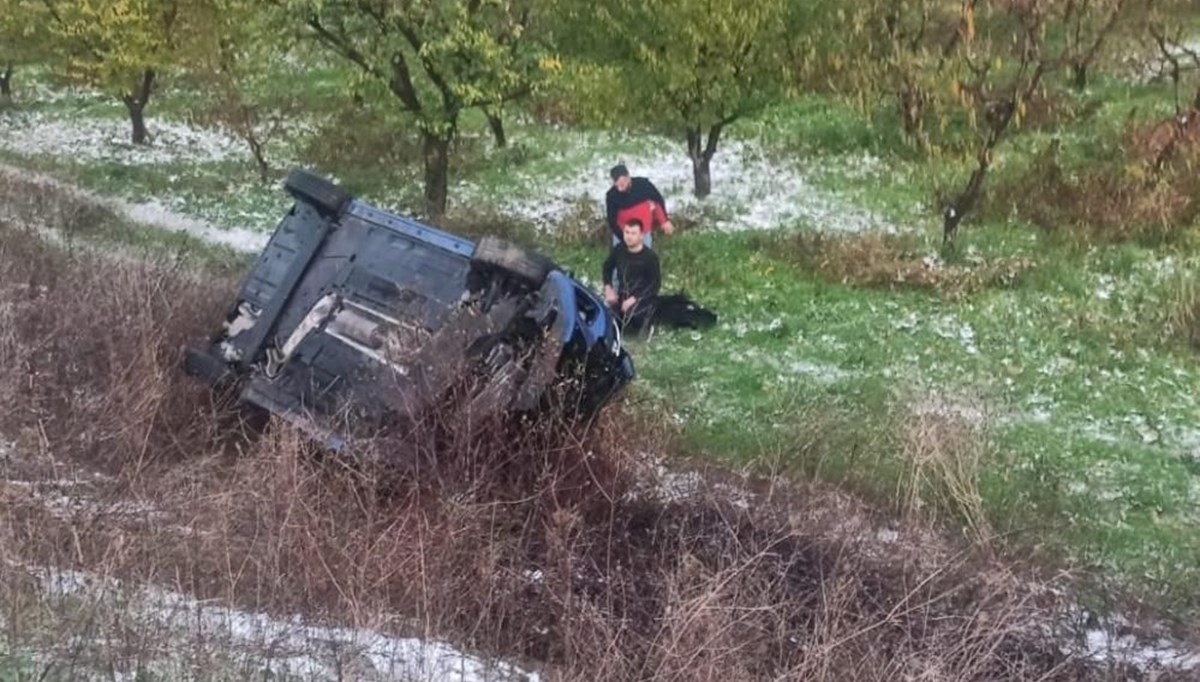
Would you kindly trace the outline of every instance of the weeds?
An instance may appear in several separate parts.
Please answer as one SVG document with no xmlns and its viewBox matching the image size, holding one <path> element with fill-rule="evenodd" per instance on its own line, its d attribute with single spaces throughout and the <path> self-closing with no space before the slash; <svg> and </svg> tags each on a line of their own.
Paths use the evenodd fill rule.
<svg viewBox="0 0 1200 682">
<path fill-rule="evenodd" d="M 962 527 L 974 545 L 985 548 L 990 546 L 994 535 L 985 510 L 979 484 L 986 466 L 986 451 L 982 425 L 971 418 L 982 414 L 976 407 L 946 405 L 933 398 L 932 404 L 921 404 L 903 419 L 905 434 L 903 450 L 904 470 L 898 484 L 898 499 L 904 514 L 925 513 L 927 506 L 931 506 L 933 520 L 945 514 L 952 525 Z"/>
<path fill-rule="evenodd" d="M 672 472 L 644 455 L 653 426 L 614 409 L 582 433 L 551 422 L 478 429 L 459 402 L 434 419 L 368 444 L 379 456 L 344 462 L 323 457 L 289 428 L 277 424 L 252 441 L 227 432 L 228 412 L 178 371 L 180 346 L 211 325 L 230 285 L 167 265 L 131 263 L 84 252 L 66 254 L 19 230 L 4 228 L 0 251 L 3 310 L 0 391 L 4 434 L 16 434 L 14 463 L 6 467 L 0 528 L 5 638 L 30 652 L 49 652 L 69 677 L 86 670 L 148 671 L 169 647 L 164 627 L 118 617 L 126 608 L 118 589 L 91 603 L 55 602 L 49 622 L 30 615 L 48 607 L 44 591 L 29 586 L 43 572 L 85 571 L 104 580 L 151 584 L 265 613 L 290 614 L 425 638 L 447 638 L 488 654 L 537 663 L 561 680 L 861 679 L 1105 679 L 1099 672 L 1070 660 L 1051 637 L 1055 615 L 1047 591 L 1004 573 L 966 548 L 892 545 L 846 531 L 851 516 L 823 514 L 826 499 L 780 479 L 752 485 L 735 477 Z M 39 475 L 84 483 L 65 508 L 50 504 L 26 482 Z M 969 508 L 971 471 L 947 467 L 933 470 Z M 933 457 L 955 454 L 954 436 Z M 196 649 L 196 661 L 212 661 L 212 650 Z"/>
<path fill-rule="evenodd" d="M 1018 215 L 1047 230 L 1077 234 L 1086 244 L 1098 241 L 1111 243 L 1134 242 L 1153 244 L 1174 240 L 1194 224 L 1200 208 L 1196 201 L 1200 187 L 1194 168 L 1200 160 L 1200 146 L 1194 143 L 1200 129 L 1196 124 L 1181 125 L 1173 119 L 1146 126 L 1130 126 L 1118 149 L 1110 149 L 1106 159 L 1090 160 L 1085 168 L 1066 167 L 1060 157 L 1060 144 L 1053 139 L 1033 160 L 1029 171 L 998 185 L 992 204 L 1001 210 L 1013 209 Z M 1200 121 L 1200 117 L 1194 116 L 1187 121 Z"/>
<path fill-rule="evenodd" d="M 18 225 L 52 225 L 66 239 L 94 233 L 118 222 L 118 217 L 111 211 L 99 205 L 94 199 L 80 195 L 72 196 L 50 190 L 45 184 L 0 169 L 0 195 L 5 199 L 0 219 Z"/>
<path fill-rule="evenodd" d="M 869 288 L 926 290 L 949 300 L 959 299 L 988 288 L 1013 286 L 1023 274 L 1034 266 L 1034 260 L 1027 258 L 1000 258 L 989 261 L 982 259 L 970 264 L 947 264 L 934 255 L 923 254 L 917 238 L 873 233 L 849 236 L 838 236 L 804 232 L 784 238 L 781 244 L 770 246 L 768 253 L 786 260 L 836 283 Z"/>
<path fill-rule="evenodd" d="M 1184 341 L 1196 349 L 1200 349 L 1200 284 L 1191 272 L 1175 276 L 1170 292 L 1170 299 L 1166 314 L 1166 331 L 1168 336 Z"/>
</svg>

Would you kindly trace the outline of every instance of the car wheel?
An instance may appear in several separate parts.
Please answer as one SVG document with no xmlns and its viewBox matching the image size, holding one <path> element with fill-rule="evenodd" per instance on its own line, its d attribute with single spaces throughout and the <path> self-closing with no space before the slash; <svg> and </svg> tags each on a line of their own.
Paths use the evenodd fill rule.
<svg viewBox="0 0 1200 682">
<path fill-rule="evenodd" d="M 517 278 L 532 286 L 540 286 L 547 276 L 554 268 L 554 263 L 549 258 L 531 250 L 523 248 L 505 240 L 489 236 L 485 236 L 478 241 L 472 259 L 473 263 L 501 271 Z"/>
<path fill-rule="evenodd" d="M 328 216 L 337 216 L 351 199 L 350 194 L 329 180 L 309 171 L 301 169 L 292 169 L 289 173 L 284 184 L 285 189 L 295 198 L 311 205 L 319 212 Z"/>
</svg>

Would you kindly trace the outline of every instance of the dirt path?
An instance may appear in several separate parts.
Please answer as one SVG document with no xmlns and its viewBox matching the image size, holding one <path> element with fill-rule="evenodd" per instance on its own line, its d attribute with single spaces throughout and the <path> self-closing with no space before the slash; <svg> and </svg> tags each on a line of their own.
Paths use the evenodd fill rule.
<svg viewBox="0 0 1200 682">
<path fill-rule="evenodd" d="M 0 164 L 0 182 L 9 186 L 7 194 L 11 196 L 25 196 L 30 206 L 42 203 L 42 194 L 51 193 L 68 198 L 76 203 L 89 205 L 109 211 L 127 221 L 151 228 L 171 232 L 184 233 L 211 244 L 230 247 L 241 252 L 257 253 L 270 237 L 266 233 L 245 229 L 222 229 L 197 218 L 176 212 L 157 202 L 138 203 L 116 198 L 103 196 L 50 176 L 8 164 Z M 1 211 L 11 218 L 28 223 L 31 219 L 27 212 L 13 213 L 21 208 L 10 201 Z"/>
</svg>

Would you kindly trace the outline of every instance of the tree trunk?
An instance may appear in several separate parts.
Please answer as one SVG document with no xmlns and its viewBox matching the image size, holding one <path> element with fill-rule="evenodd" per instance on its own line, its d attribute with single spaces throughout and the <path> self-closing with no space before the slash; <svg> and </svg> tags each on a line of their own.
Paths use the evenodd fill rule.
<svg viewBox="0 0 1200 682">
<path fill-rule="evenodd" d="M 234 119 L 232 127 L 246 143 L 254 160 L 260 180 L 264 185 L 270 181 L 270 166 L 266 157 L 266 144 L 278 128 L 279 123 L 278 119 L 273 120 L 266 130 L 260 130 L 261 118 L 257 110 L 253 107 L 240 102 L 232 107 Z"/>
<path fill-rule="evenodd" d="M 961 222 L 975 207 L 982 194 L 985 179 L 990 169 L 994 151 L 1008 129 L 1017 106 L 1016 100 L 1009 99 L 1001 110 L 1003 112 L 992 122 L 989 136 L 979 151 L 977 157 L 977 166 L 964 189 L 945 210 L 943 217 L 943 249 L 952 248 Z"/>
<path fill-rule="evenodd" d="M 974 208 L 982 193 L 984 182 L 991 166 L 994 150 L 1006 134 L 1022 102 L 1028 101 L 1032 93 L 1036 92 L 1045 73 L 1046 62 L 1038 62 L 1029 80 L 1022 88 L 1016 88 L 1006 100 L 996 103 L 988 115 L 989 131 L 987 138 L 977 155 L 977 166 L 964 189 L 945 210 L 943 216 L 943 249 L 952 248 L 961 222 Z"/>
<path fill-rule="evenodd" d="M 965 217 L 974 207 L 982 193 L 983 184 L 990 167 L 990 149 L 980 154 L 977 167 L 973 172 L 966 186 L 945 211 L 943 215 L 943 249 L 953 247 L 959 225 Z"/>
<path fill-rule="evenodd" d="M 899 94 L 899 105 L 904 132 L 907 138 L 914 141 L 920 142 L 924 139 L 923 130 L 925 95 L 915 83 L 906 77 L 904 85 Z"/>
<path fill-rule="evenodd" d="M 489 127 L 492 133 L 497 148 L 505 148 L 507 145 L 507 140 L 503 122 L 500 113 L 487 112 L 486 115 Z"/>
<path fill-rule="evenodd" d="M 1085 62 L 1073 64 L 1071 67 L 1073 87 L 1077 90 L 1084 90 L 1088 84 L 1088 64 Z"/>
<path fill-rule="evenodd" d="M 133 144 L 143 145 L 148 143 L 148 135 L 144 115 L 145 108 L 150 98 L 156 73 L 151 69 L 146 69 L 138 89 L 135 93 L 123 95 L 122 100 L 129 112 L 131 124 L 131 140 Z"/>
<path fill-rule="evenodd" d="M 265 157 L 264 144 L 251 132 L 246 136 L 246 140 L 251 151 L 257 167 L 260 180 L 264 185 L 270 182 L 270 167 Z"/>
<path fill-rule="evenodd" d="M 444 216 L 447 207 L 449 164 L 449 149 L 453 134 L 453 128 L 448 134 L 438 135 L 428 132 L 423 132 L 424 189 L 425 209 L 428 218 L 436 220 Z"/>
<path fill-rule="evenodd" d="M 14 65 L 10 62 L 5 65 L 3 74 L 0 78 L 0 103 L 10 103 L 12 98 L 12 80 L 14 69 Z"/>
<path fill-rule="evenodd" d="M 131 124 L 131 140 L 133 144 L 140 145 L 148 144 L 148 133 L 145 122 L 144 113 L 145 104 L 131 100 L 127 100 L 126 105 L 129 112 Z"/>
<path fill-rule="evenodd" d="M 694 193 L 697 198 L 703 199 L 711 194 L 711 182 L 710 159 L 702 157 L 698 158 L 692 158 L 694 185 Z"/>
<path fill-rule="evenodd" d="M 700 199 L 704 199 L 711 194 L 712 183 L 711 178 L 711 161 L 716 152 L 720 137 L 724 127 L 734 119 L 731 117 L 715 124 L 709 128 L 706 141 L 701 130 L 698 126 L 687 130 L 688 153 L 693 165 L 694 191 L 694 196 Z"/>
</svg>

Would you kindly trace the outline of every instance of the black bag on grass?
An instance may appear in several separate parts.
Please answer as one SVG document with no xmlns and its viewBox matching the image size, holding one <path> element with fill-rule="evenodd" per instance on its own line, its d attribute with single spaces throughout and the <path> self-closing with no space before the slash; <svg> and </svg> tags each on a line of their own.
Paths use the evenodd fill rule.
<svg viewBox="0 0 1200 682">
<path fill-rule="evenodd" d="M 683 292 L 675 294 L 658 296 L 635 307 L 634 314 L 625 320 L 624 331 L 631 335 L 639 335 L 659 326 L 672 328 L 699 329 L 709 329 L 717 324 L 717 314 L 700 306 Z"/>
</svg>

